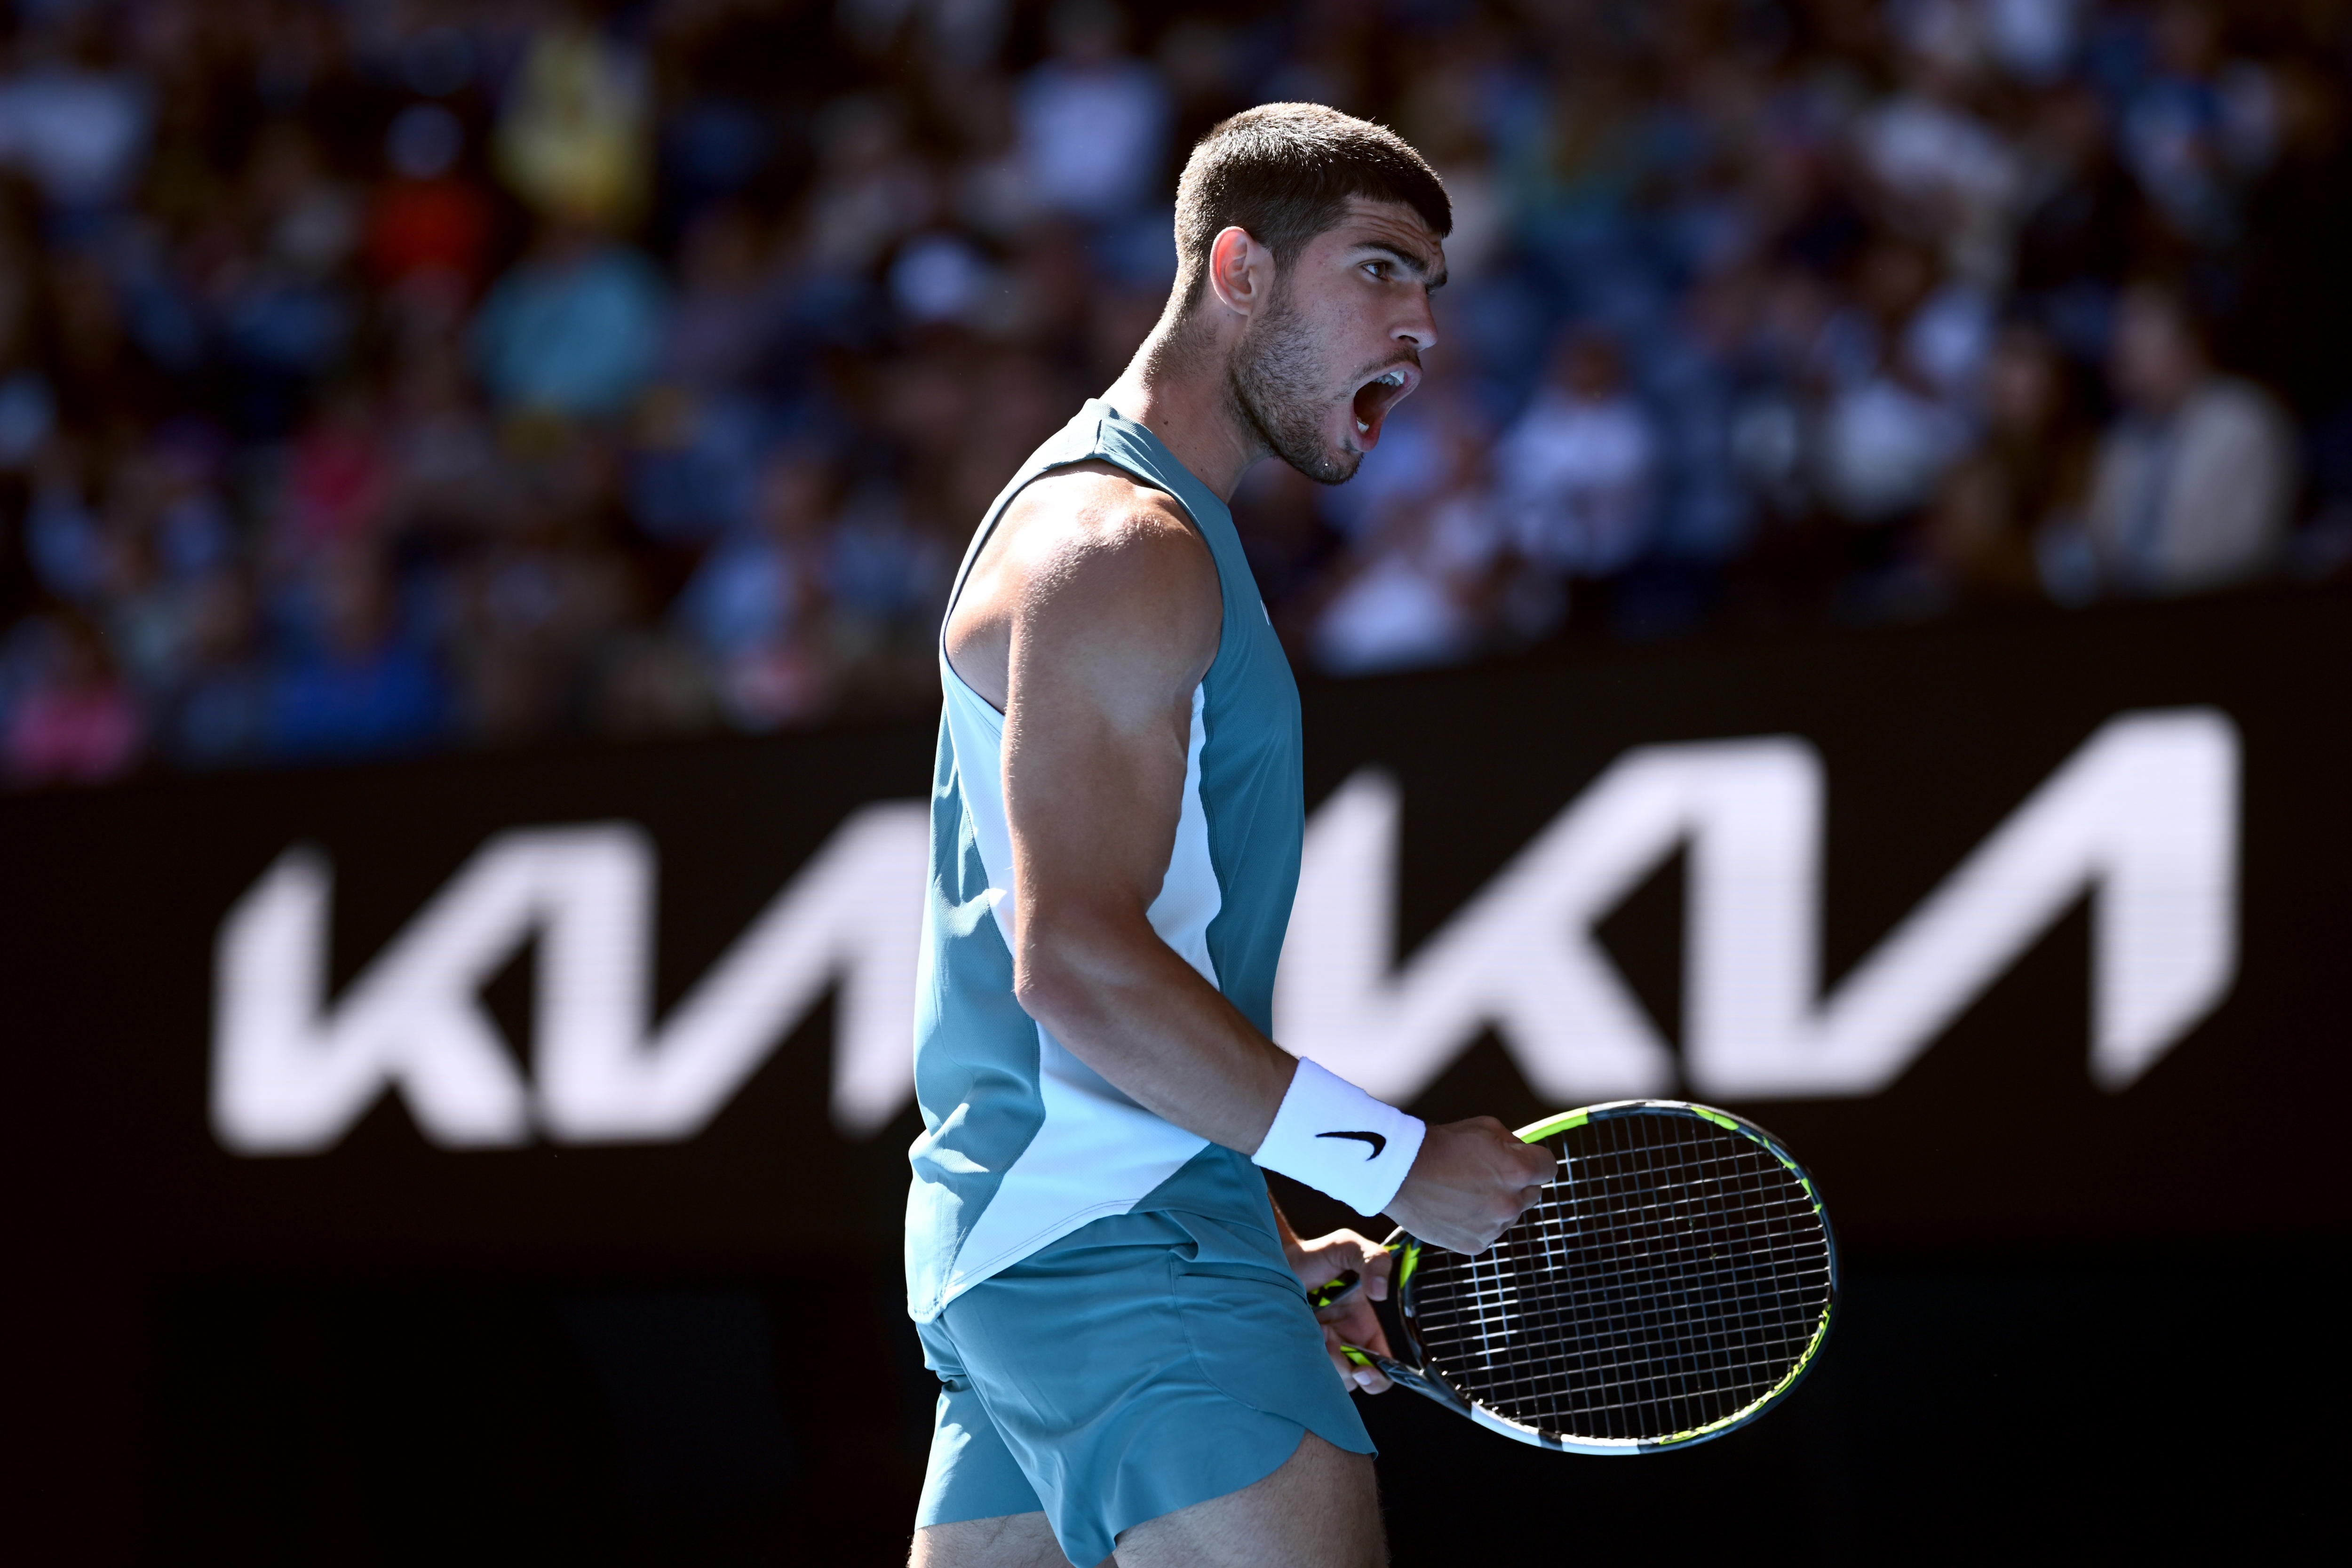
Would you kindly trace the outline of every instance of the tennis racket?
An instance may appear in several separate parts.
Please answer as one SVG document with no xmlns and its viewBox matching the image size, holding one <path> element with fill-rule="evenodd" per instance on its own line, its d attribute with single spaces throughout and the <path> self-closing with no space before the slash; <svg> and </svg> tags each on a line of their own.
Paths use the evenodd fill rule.
<svg viewBox="0 0 2352 1568">
<path fill-rule="evenodd" d="M 1559 1167 L 1538 1202 L 1485 1253 L 1467 1258 L 1397 1232 L 1391 1300 L 1403 1331 L 1397 1359 L 1351 1348 L 1349 1357 L 1501 1435 L 1550 1449 L 1593 1454 L 1645 1454 L 1685 1447 L 1744 1426 L 1790 1393 L 1819 1355 L 1834 1314 L 1838 1270 L 1833 1235 L 1811 1179 L 1767 1131 L 1724 1111 L 1675 1100 L 1629 1100 L 1588 1107 L 1519 1130 L 1519 1138 L 1549 1147 Z M 1351 1270 L 1309 1294 L 1317 1309 L 1344 1300 L 1360 1285 Z"/>
</svg>

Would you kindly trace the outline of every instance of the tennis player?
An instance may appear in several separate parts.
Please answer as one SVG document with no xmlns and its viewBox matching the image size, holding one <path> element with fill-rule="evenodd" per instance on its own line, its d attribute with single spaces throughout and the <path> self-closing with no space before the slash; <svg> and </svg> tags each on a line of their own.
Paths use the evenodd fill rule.
<svg viewBox="0 0 2352 1568">
<path fill-rule="evenodd" d="M 1385 1297 L 1390 1259 L 1354 1230 L 1302 1241 L 1273 1206 L 1259 1167 L 1277 1171 L 1450 1248 L 1481 1251 L 1533 1201 L 1552 1163 L 1490 1118 L 1429 1127 L 1271 1040 L 1270 997 L 1300 862 L 1303 818 L 1299 700 L 1226 506 L 1245 469 L 1269 455 L 1328 485 L 1349 479 L 1423 371 L 1451 205 L 1423 159 L 1391 132 L 1314 105 L 1252 109 L 1211 131 L 1183 170 L 1174 218 L 1181 268 L 1166 311 L 1123 375 L 1027 459 L 983 520 L 960 572 L 940 644 L 943 692 L 915 1071 L 925 1131 L 913 1145 L 907 1246 L 910 1309 L 942 1389 L 911 1561 L 929 1567 L 1366 1568 L 1386 1562 L 1368 1436 L 1348 1394 L 1386 1385 L 1338 1353 L 1340 1342 L 1382 1344 L 1367 1297 Z M 1318 1324 L 1304 1291 L 1349 1268 L 1368 1289 Z"/>
</svg>

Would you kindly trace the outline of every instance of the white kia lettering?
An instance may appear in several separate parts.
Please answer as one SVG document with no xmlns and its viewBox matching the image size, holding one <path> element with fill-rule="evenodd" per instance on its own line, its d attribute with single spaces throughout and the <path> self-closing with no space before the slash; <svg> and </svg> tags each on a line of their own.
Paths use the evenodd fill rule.
<svg viewBox="0 0 2352 1568">
<path fill-rule="evenodd" d="M 832 1110 L 838 1125 L 869 1133 L 905 1104 L 928 826 L 921 804 L 887 802 L 856 812 L 655 1030 L 650 1027 L 655 849 L 640 828 L 619 824 L 509 832 L 490 839 L 329 1008 L 325 998 L 330 871 L 316 850 L 290 849 L 230 911 L 218 938 L 212 1115 L 221 1142 L 245 1154 L 302 1153 L 331 1148 L 387 1088 L 397 1087 L 426 1137 L 456 1147 L 520 1144 L 538 1128 L 567 1142 L 691 1139 L 712 1119 L 795 1022 L 838 983 Z M 483 984 L 531 937 L 538 937 L 531 1092 L 479 998 Z"/>
<path fill-rule="evenodd" d="M 1823 766 L 1808 742 L 1785 737 L 1643 748 L 1623 756 L 1421 947 L 1402 971 L 1392 974 L 1398 790 L 1376 772 L 1353 777 L 1311 821 L 1302 880 L 1276 994 L 1276 1030 L 1284 1043 L 1386 1098 L 1407 1101 L 1430 1085 L 1481 1028 L 1491 1026 L 1535 1089 L 1559 1105 L 1665 1091 L 1676 1079 L 1668 1047 L 1592 936 L 1592 927 L 1679 846 L 1689 845 L 1685 1072 L 1696 1092 L 1722 1099 L 1871 1095 L 1889 1084 L 2085 891 L 2093 900 L 2091 1076 L 2108 1090 L 2126 1088 L 2222 1000 L 2236 970 L 2239 741 L 2218 710 L 2185 710 L 2122 715 L 2101 728 L 1822 1000 L 1819 996 Z"/>
<path fill-rule="evenodd" d="M 1890 1084 L 2077 899 L 2091 898 L 2093 932 L 2091 1077 L 2108 1090 L 2126 1089 L 2221 1003 L 2236 974 L 2239 737 L 2224 714 L 2195 709 L 2121 715 L 2100 729 L 1834 987 L 1820 994 L 1824 768 L 1811 744 L 1788 736 L 1640 748 L 1621 758 L 1395 970 L 1398 790 L 1384 774 L 1358 773 L 1314 816 L 1275 1001 L 1277 1038 L 1386 1098 L 1409 1102 L 1490 1026 L 1538 1094 L 1560 1105 L 1690 1087 L 1713 1099 L 1870 1095 Z M 655 847 L 627 824 L 515 831 L 490 839 L 331 1006 L 325 994 L 331 872 L 317 850 L 289 849 L 231 910 L 218 935 L 212 1121 L 226 1147 L 250 1154 L 315 1152 L 331 1147 L 387 1089 L 397 1089 L 426 1137 L 449 1147 L 517 1145 L 539 1132 L 570 1142 L 686 1140 L 702 1130 L 824 994 L 838 987 L 831 1115 L 852 1136 L 870 1135 L 905 1107 L 928 829 L 922 804 L 887 802 L 854 814 L 656 1028 L 651 1017 Z M 1681 1065 L 1592 935 L 1595 925 L 1682 846 L 1689 848 L 1684 1058 Z M 483 984 L 536 937 L 536 1018 L 528 1082 L 480 1000 Z"/>
</svg>

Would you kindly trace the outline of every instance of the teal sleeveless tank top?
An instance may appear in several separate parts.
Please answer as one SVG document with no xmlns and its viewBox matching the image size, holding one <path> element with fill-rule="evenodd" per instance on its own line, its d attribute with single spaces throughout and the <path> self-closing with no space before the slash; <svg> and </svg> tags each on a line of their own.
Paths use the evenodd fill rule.
<svg viewBox="0 0 2352 1568">
<path fill-rule="evenodd" d="M 931 798 L 931 840 L 916 1008 L 915 1080 L 925 1131 L 913 1142 L 905 1250 L 910 1313 L 927 1322 L 962 1290 L 1101 1215 L 1176 1210 L 1273 1232 L 1273 1215 L 1263 1177 L 1244 1154 L 1202 1140 L 1138 1105 L 1066 1049 L 1014 998 L 1011 933 L 1017 929 L 1002 784 L 1003 717 L 958 677 L 946 659 L 943 631 L 938 652 L 944 700 Z M 1304 822 L 1299 702 L 1293 675 L 1255 587 L 1228 508 L 1189 472 L 1148 429 L 1094 399 L 1028 459 L 989 509 L 956 574 L 955 595 L 1010 500 L 1037 476 L 1080 461 L 1105 461 L 1175 498 L 1212 551 L 1223 602 L 1216 657 L 1193 695 L 1185 784 L 1176 839 L 1163 887 L 1148 911 L 1153 929 L 1261 1030 L 1270 1031 L 1275 973 L 1298 877 Z"/>
</svg>

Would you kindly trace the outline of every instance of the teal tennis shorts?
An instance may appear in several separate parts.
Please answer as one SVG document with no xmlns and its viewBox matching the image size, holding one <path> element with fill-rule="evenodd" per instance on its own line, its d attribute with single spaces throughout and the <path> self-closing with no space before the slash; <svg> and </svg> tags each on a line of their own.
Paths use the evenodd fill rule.
<svg viewBox="0 0 2352 1568">
<path fill-rule="evenodd" d="M 1374 1447 L 1325 1352 L 1320 1330 L 1272 1233 L 1181 1213 L 1158 1211 L 1102 1217 L 966 1291 L 920 1331 L 928 1364 L 943 1383 L 917 1527 L 1043 1510 L 1070 1562 L 1089 1568 L 1111 1554 L 1118 1533 L 1133 1525 L 1246 1487 L 1280 1468 L 1309 1430 L 1341 1449 L 1370 1455 Z"/>
</svg>

